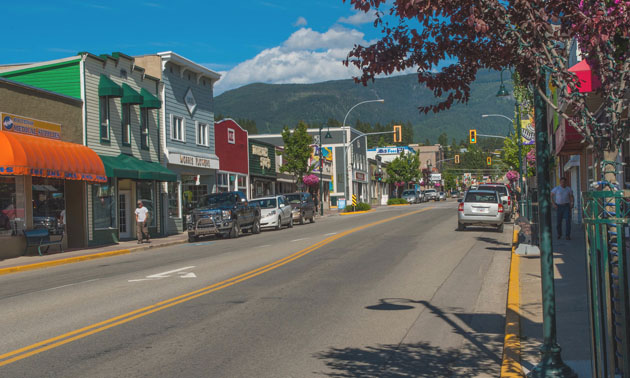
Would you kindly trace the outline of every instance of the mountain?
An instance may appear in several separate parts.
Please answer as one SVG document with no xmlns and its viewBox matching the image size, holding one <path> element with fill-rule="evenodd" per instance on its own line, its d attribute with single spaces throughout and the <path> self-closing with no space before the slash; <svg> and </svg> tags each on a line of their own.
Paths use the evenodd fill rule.
<svg viewBox="0 0 630 378">
<path fill-rule="evenodd" d="M 417 76 L 413 74 L 378 79 L 366 87 L 351 80 L 341 80 L 310 84 L 251 84 L 223 93 L 215 98 L 215 114 L 236 119 L 247 119 L 254 120 L 260 133 L 279 133 L 285 124 L 293 128 L 301 119 L 311 126 L 326 124 L 331 117 L 341 123 L 349 108 L 361 101 L 382 98 L 386 102 L 361 105 L 350 113 L 346 124 L 352 125 L 357 121 L 386 124 L 392 121 L 409 122 L 413 125 L 415 141 L 421 142 L 428 138 L 431 142 L 435 142 L 441 133 L 446 132 L 450 142 L 452 138 L 463 140 L 468 138 L 468 128 L 476 128 L 481 134 L 492 134 L 507 135 L 511 128 L 507 120 L 499 118 L 481 118 L 481 114 L 493 113 L 505 115 L 512 118 L 514 114 L 514 99 L 510 97 L 500 98 L 495 97 L 500 85 L 500 74 L 495 71 L 481 71 L 472 85 L 471 97 L 468 105 L 457 104 L 447 111 L 438 113 L 420 114 L 417 108 L 421 105 L 435 102 L 432 92 L 417 82 Z M 511 92 L 511 82 L 506 80 L 506 85 Z"/>
</svg>

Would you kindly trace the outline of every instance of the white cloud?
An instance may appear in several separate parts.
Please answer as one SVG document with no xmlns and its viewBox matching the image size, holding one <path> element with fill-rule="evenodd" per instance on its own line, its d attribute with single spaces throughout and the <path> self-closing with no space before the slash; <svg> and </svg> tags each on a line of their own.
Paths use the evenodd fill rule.
<svg viewBox="0 0 630 378">
<path fill-rule="evenodd" d="M 306 19 L 304 17 L 300 16 L 294 23 L 293 26 L 297 27 L 302 26 L 306 26 L 308 23 Z"/>
<path fill-rule="evenodd" d="M 372 23 L 376 19 L 376 15 L 375 11 L 371 10 L 372 11 L 366 12 L 359 11 L 348 17 L 342 17 L 337 20 L 338 23 L 347 24 L 356 26 L 367 23 Z"/>
</svg>

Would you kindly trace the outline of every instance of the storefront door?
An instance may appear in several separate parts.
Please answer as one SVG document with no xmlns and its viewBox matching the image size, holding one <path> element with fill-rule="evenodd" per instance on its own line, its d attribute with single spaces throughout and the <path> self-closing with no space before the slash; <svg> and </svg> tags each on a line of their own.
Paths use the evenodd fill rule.
<svg viewBox="0 0 630 378">
<path fill-rule="evenodd" d="M 131 238 L 132 234 L 131 219 L 131 190 L 120 190 L 119 193 L 119 235 L 120 239 Z"/>
</svg>

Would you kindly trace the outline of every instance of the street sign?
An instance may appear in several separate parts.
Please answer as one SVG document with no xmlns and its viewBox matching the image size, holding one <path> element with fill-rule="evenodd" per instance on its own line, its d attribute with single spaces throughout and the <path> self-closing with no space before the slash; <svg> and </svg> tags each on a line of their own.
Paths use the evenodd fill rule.
<svg viewBox="0 0 630 378">
<path fill-rule="evenodd" d="M 352 204 L 353 206 L 357 206 L 357 199 L 356 195 L 353 194 L 352 197 Z"/>
</svg>

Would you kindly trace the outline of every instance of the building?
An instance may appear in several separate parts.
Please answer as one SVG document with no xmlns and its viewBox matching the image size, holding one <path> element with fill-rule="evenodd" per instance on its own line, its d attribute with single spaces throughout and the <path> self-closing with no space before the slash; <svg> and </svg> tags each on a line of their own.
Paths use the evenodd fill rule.
<svg viewBox="0 0 630 378">
<path fill-rule="evenodd" d="M 213 192 L 223 192 L 239 190 L 247 194 L 247 198 L 252 198 L 250 191 L 249 176 L 249 152 L 248 132 L 244 129 L 235 121 L 231 119 L 225 119 L 215 123 L 215 143 L 216 153 L 219 159 L 219 170 L 217 174 L 217 183 L 215 188 L 213 188 Z"/>
<path fill-rule="evenodd" d="M 95 152 L 81 145 L 82 114 L 83 102 L 80 98 L 65 95 L 9 80 L 0 77 L 0 117 L 2 124 L 0 135 L 0 244 L 0 260 L 24 254 L 26 245 L 22 230 L 47 227 L 52 234 L 63 235 L 63 248 L 84 248 L 88 242 L 86 223 L 87 213 L 86 205 L 87 201 L 86 183 L 98 183 L 106 181 L 104 166 Z"/>
<path fill-rule="evenodd" d="M 445 159 L 445 155 L 443 147 L 441 145 L 437 144 L 430 146 L 422 146 L 415 144 L 413 144 L 408 146 L 413 149 L 418 153 L 421 166 L 420 165 L 420 169 L 424 171 L 431 167 L 431 172 L 442 172 L 443 160 Z"/>
<path fill-rule="evenodd" d="M 146 69 L 146 73 L 162 80 L 160 94 L 163 104 L 160 116 L 160 123 L 165 126 L 161 129 L 161 147 L 166 167 L 177 174 L 177 182 L 169 182 L 165 190 L 168 197 L 168 209 L 165 213 L 166 233 L 171 234 L 183 232 L 185 218 L 201 197 L 211 192 L 216 185 L 217 174 L 219 167 L 219 160 L 215 152 L 213 93 L 213 86 L 221 76 L 213 71 L 171 51 L 136 57 L 135 62 Z"/>
<path fill-rule="evenodd" d="M 257 198 L 269 196 L 276 194 L 276 180 L 277 176 L 276 169 L 276 149 L 274 145 L 249 137 L 249 164 L 250 188 L 251 198 Z"/>
<path fill-rule="evenodd" d="M 136 64 L 133 57 L 120 53 L 97 55 L 84 52 L 78 55 L 58 60 L 10 67 L 0 71 L 0 77 L 65 95 L 82 101 L 82 125 L 74 131 L 83 144 L 96 152 L 100 157 L 104 166 L 107 181 L 99 184 L 88 183 L 86 189 L 86 224 L 88 245 L 102 245 L 133 238 L 135 234 L 135 221 L 133 215 L 136 201 L 141 200 L 150 211 L 149 230 L 152 236 L 165 234 L 161 189 L 162 183 L 177 181 L 177 175 L 160 164 L 160 124 L 159 113 L 161 102 L 158 97 L 160 79 L 147 74 L 145 69 Z"/>
</svg>

